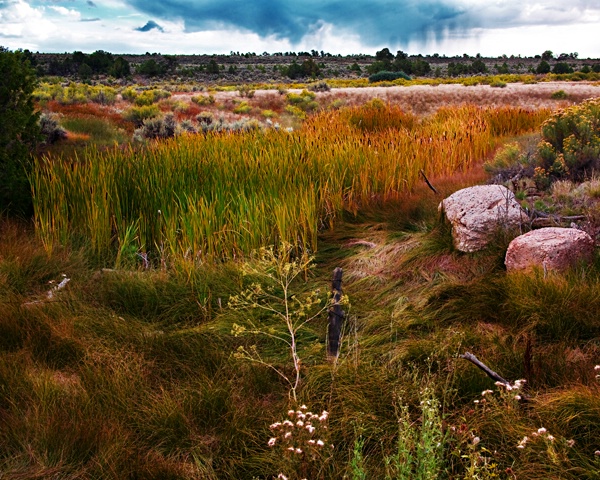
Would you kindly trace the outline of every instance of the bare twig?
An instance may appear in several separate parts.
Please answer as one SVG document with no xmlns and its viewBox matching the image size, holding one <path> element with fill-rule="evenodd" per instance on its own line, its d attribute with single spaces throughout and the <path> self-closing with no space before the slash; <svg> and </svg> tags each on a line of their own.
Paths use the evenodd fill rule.
<svg viewBox="0 0 600 480">
<path fill-rule="evenodd" d="M 438 194 L 437 190 L 435 189 L 426 176 L 423 170 L 422 169 L 419 171 L 423 178 L 426 183 L 431 190 L 436 194 Z"/>
</svg>

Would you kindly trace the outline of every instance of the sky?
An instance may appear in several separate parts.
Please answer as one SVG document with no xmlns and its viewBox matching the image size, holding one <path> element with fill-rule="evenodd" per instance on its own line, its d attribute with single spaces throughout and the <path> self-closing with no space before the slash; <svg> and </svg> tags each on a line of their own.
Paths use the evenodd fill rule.
<svg viewBox="0 0 600 480">
<path fill-rule="evenodd" d="M 0 45 L 13 50 L 20 48 L 49 53 L 104 50 L 113 53 L 213 54 L 278 52 L 322 50 L 334 54 L 373 54 L 387 46 L 394 54 L 398 49 L 411 54 L 472 55 L 480 54 L 486 57 L 506 55 L 535 56 L 549 49 L 556 54 L 577 52 L 580 58 L 600 58 L 600 0 L 348 0 L 16 0 L 0 0 Z"/>
</svg>

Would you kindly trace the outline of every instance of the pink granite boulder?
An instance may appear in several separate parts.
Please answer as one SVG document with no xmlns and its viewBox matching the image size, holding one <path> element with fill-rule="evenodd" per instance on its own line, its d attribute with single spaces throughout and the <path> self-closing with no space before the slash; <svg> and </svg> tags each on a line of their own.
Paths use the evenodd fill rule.
<svg viewBox="0 0 600 480">
<path fill-rule="evenodd" d="M 594 241 L 586 232 L 573 228 L 549 227 L 531 231 L 514 239 L 509 246 L 505 258 L 506 271 L 526 271 L 538 266 L 546 271 L 564 271 L 580 262 L 592 262 L 594 254 Z"/>
<path fill-rule="evenodd" d="M 485 185 L 470 187 L 457 191 L 441 202 L 439 209 L 443 211 L 452 228 L 453 241 L 456 248 L 464 252 L 473 252 L 484 248 L 494 239 L 494 235 L 499 229 L 514 230 L 518 233 L 522 224 L 528 220 L 526 215 L 513 193 L 505 187 L 500 185 Z"/>
</svg>

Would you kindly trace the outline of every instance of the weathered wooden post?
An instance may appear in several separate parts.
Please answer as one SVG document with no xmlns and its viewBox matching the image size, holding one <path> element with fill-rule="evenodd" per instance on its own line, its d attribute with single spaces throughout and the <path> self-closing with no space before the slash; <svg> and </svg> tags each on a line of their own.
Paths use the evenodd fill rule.
<svg viewBox="0 0 600 480">
<path fill-rule="evenodd" d="M 345 314 L 340 303 L 343 294 L 342 289 L 342 276 L 343 272 L 342 268 L 338 267 L 334 269 L 332 283 L 332 304 L 329 309 L 328 314 L 328 348 L 327 354 L 329 360 L 336 360 L 339 354 L 341 332 Z"/>
</svg>

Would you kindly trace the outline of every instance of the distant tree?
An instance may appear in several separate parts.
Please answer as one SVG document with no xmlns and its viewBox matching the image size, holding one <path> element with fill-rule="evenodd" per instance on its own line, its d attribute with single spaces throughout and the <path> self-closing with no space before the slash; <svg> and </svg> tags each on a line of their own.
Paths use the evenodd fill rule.
<svg viewBox="0 0 600 480">
<path fill-rule="evenodd" d="M 542 60 L 536 69 L 536 73 L 541 74 L 545 74 L 550 73 L 551 69 L 551 68 L 548 62 L 544 60 Z"/>
<path fill-rule="evenodd" d="M 471 73 L 476 74 L 481 73 L 485 73 L 487 72 L 487 68 L 484 62 L 480 59 L 475 59 L 471 64 L 469 68 L 470 72 Z"/>
<path fill-rule="evenodd" d="M 501 66 L 495 65 L 495 68 L 498 74 L 508 74 L 510 71 L 507 62 L 503 62 L 503 63 Z"/>
<path fill-rule="evenodd" d="M 83 80 L 88 80 L 92 76 L 93 72 L 92 68 L 86 63 L 81 63 L 78 69 L 78 76 Z"/>
<path fill-rule="evenodd" d="M 85 61 L 92 69 L 94 73 L 99 74 L 108 74 L 113 65 L 114 61 L 112 54 L 102 50 L 98 50 L 89 55 Z"/>
<path fill-rule="evenodd" d="M 362 69 L 361 68 L 356 61 L 349 67 L 349 70 L 354 72 L 358 74 L 362 73 Z"/>
<path fill-rule="evenodd" d="M 31 160 L 30 153 L 39 137 L 38 116 L 34 109 L 32 94 L 37 82 L 35 72 L 21 51 L 12 52 L 0 46 L 0 70 L 2 74 L 0 78 L 0 211 L 20 215 L 31 215 L 32 209 L 31 192 L 27 175 L 31 167 Z"/>
<path fill-rule="evenodd" d="M 155 76 L 160 75 L 165 73 L 165 70 L 162 65 L 159 65 L 154 59 L 150 59 L 145 61 L 137 67 L 137 73 L 143 75 L 151 76 Z"/>
<path fill-rule="evenodd" d="M 377 62 L 378 61 L 385 62 L 389 63 L 394 60 L 394 55 L 390 52 L 388 48 L 384 48 L 383 50 L 377 51 L 375 57 Z"/>
<path fill-rule="evenodd" d="M 429 63 L 424 60 L 420 59 L 418 59 L 412 62 L 412 71 L 411 73 L 416 76 L 423 76 L 428 75 L 431 71 L 431 67 Z"/>
<path fill-rule="evenodd" d="M 552 70 L 553 73 L 558 74 L 564 74 L 573 73 L 573 68 L 568 65 L 568 64 L 564 62 L 560 62 L 556 64 L 555 64 L 553 69 Z"/>
<path fill-rule="evenodd" d="M 131 70 L 129 62 L 122 57 L 117 57 L 115 60 L 113 65 L 109 73 L 116 78 L 120 78 L 127 77 L 131 74 Z"/>
<path fill-rule="evenodd" d="M 206 68 L 206 72 L 210 74 L 216 74 L 220 73 L 220 69 L 215 59 L 211 59 L 208 64 Z"/>
<path fill-rule="evenodd" d="M 553 52 L 549 50 L 547 50 L 542 54 L 541 58 L 542 60 L 547 62 L 548 61 L 552 59 L 553 59 Z"/>
</svg>

